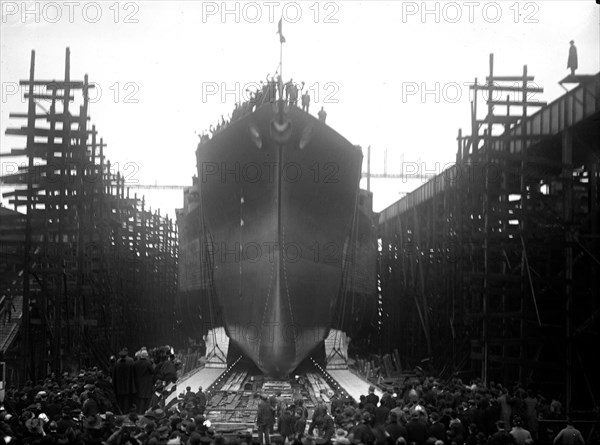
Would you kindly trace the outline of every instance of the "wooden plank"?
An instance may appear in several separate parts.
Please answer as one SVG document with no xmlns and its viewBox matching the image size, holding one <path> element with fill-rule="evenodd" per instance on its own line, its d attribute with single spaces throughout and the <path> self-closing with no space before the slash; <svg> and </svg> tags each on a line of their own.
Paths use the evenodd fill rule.
<svg viewBox="0 0 600 445">
<path fill-rule="evenodd" d="M 56 96 L 48 94 L 37 94 L 35 93 L 31 95 L 29 93 L 25 93 L 24 97 L 27 99 L 31 96 L 34 99 L 39 99 L 53 101 L 51 100 L 63 101 L 65 100 L 65 96 L 61 95 L 56 95 Z M 69 98 L 70 102 L 74 100 L 74 96 L 70 94 Z"/>
<path fill-rule="evenodd" d="M 86 85 L 83 81 L 43 80 L 34 80 L 33 82 L 28 80 L 21 80 L 19 83 L 20 86 L 26 86 L 30 85 L 39 86 L 44 86 L 49 89 L 63 89 L 67 88 L 72 89 L 81 89 Z M 94 84 L 87 84 L 88 88 L 94 88 Z"/>
<path fill-rule="evenodd" d="M 530 87 L 522 88 L 523 87 L 510 86 L 490 85 L 484 84 L 478 84 L 476 85 L 470 85 L 470 89 L 483 90 L 504 91 L 524 92 L 522 91 L 530 92 L 543 93 L 544 89 L 540 87 Z"/>
<path fill-rule="evenodd" d="M 523 81 L 524 78 L 527 81 L 533 81 L 535 76 L 486 76 L 486 80 L 487 82 L 494 81 Z"/>
<path fill-rule="evenodd" d="M 65 120 L 65 116 L 72 122 L 77 122 L 81 120 L 81 117 L 77 115 L 72 115 L 70 114 L 66 115 L 63 113 L 59 113 L 57 114 L 35 114 L 34 117 L 36 119 L 45 119 L 48 121 L 57 121 L 61 122 Z M 15 118 L 20 119 L 18 118 L 28 119 L 29 115 L 26 113 L 9 113 L 9 118 Z M 90 116 L 87 116 L 86 120 L 90 121 Z M 61 129 L 56 131 L 62 131 Z"/>
<path fill-rule="evenodd" d="M 546 106 L 548 102 L 540 101 L 518 101 L 502 100 L 496 101 L 492 100 L 488 100 L 487 103 L 490 104 L 494 105 L 511 106 Z"/>
<path fill-rule="evenodd" d="M 64 130 L 53 130 L 45 128 L 38 128 L 36 127 L 32 129 L 27 127 L 22 127 L 20 128 L 6 128 L 5 134 L 7 135 L 28 136 L 32 131 L 35 136 L 47 136 L 60 137 L 64 134 Z M 69 133 L 69 137 L 73 138 L 77 138 L 83 135 L 91 134 L 93 132 L 90 130 L 86 130 L 84 131 L 80 130 L 70 129 Z"/>
</svg>

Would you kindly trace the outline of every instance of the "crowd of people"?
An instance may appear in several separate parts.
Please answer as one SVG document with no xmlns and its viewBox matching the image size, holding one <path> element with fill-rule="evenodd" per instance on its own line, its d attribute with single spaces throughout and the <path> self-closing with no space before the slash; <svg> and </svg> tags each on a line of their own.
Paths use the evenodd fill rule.
<svg viewBox="0 0 600 445">
<path fill-rule="evenodd" d="M 265 103 L 274 103 L 278 97 L 293 106 L 297 106 L 299 97 L 301 104 L 302 111 L 309 112 L 310 102 L 311 99 L 308 90 L 304 91 L 305 83 L 297 84 L 291 79 L 284 84 L 280 75 L 274 76 L 267 75 L 266 80 L 261 82 L 256 91 L 245 90 L 248 96 L 248 100 L 240 102 L 236 102 L 231 115 L 226 119 L 222 114 L 220 120 L 214 125 L 210 125 L 208 130 L 204 130 L 199 136 L 201 143 L 207 142 L 216 134 L 226 128 L 232 123 L 251 113 L 260 106 Z M 326 119 L 323 116 L 324 111 L 322 107 L 318 118 L 323 121 Z"/>
<path fill-rule="evenodd" d="M 510 390 L 499 384 L 482 385 L 478 380 L 467 386 L 457 379 L 443 383 L 432 377 L 420 377 L 377 396 L 373 386 L 358 402 L 330 391 L 314 409 L 308 410 L 303 400 L 284 401 L 279 394 L 256 394 L 260 399 L 256 416 L 256 436 L 248 430 L 234 438 L 217 435 L 205 417 L 208 397 L 200 387 L 195 393 L 190 386 L 166 404 L 167 396 L 176 390 L 177 362 L 169 347 L 150 350 L 143 348 L 130 357 L 126 348 L 113 358 L 108 374 L 93 367 L 75 374 L 51 375 L 37 383 L 29 382 L 22 388 L 9 387 L 0 414 L 0 434 L 6 444 L 101 444 L 114 445 L 137 444 L 178 444 L 251 445 L 275 442 L 296 445 L 352 444 L 381 445 L 526 445 L 534 444 L 585 445 L 585 440 L 571 422 L 562 430 L 541 426 L 541 419 L 562 421 L 565 417 L 561 403 L 555 399 L 550 400 L 518 385 Z"/>
<path fill-rule="evenodd" d="M 285 406 L 276 395 L 268 398 L 263 394 L 257 419 L 257 428 L 261 443 L 268 443 L 268 432 L 276 428 L 284 440 L 296 445 L 306 445 L 306 437 L 317 445 L 330 443 L 343 445 L 356 444 L 455 445 L 528 445 L 536 443 L 544 443 L 558 445 L 585 445 L 585 439 L 568 418 L 566 427 L 558 431 L 557 426 L 564 422 L 565 415 L 561 403 L 555 399 L 550 400 L 518 385 L 510 390 L 499 384 L 483 385 L 479 380 L 465 386 L 459 378 L 443 384 L 433 377 L 421 377 L 401 387 L 395 387 L 392 392 L 384 391 L 380 399 L 375 393 L 375 388 L 371 386 L 368 394 L 361 396 L 359 402 L 339 397 L 333 392 L 327 395 L 331 405 L 322 403 L 316 407 L 309 421 L 301 402 Z M 549 426 L 540 427 L 540 420 L 556 420 Z"/>
</svg>

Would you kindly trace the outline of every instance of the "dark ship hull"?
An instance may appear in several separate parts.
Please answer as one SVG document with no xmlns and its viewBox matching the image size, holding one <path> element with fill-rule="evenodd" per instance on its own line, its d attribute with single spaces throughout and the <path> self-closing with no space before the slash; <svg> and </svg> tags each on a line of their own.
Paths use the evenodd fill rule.
<svg viewBox="0 0 600 445">
<path fill-rule="evenodd" d="M 207 245 L 206 258 L 219 311 L 230 341 L 270 377 L 283 376 L 294 370 L 328 335 L 341 289 L 344 260 L 356 220 L 362 152 L 326 125 L 296 107 L 284 107 L 282 102 L 263 106 L 232 124 L 199 147 L 197 153 L 202 238 Z"/>
</svg>

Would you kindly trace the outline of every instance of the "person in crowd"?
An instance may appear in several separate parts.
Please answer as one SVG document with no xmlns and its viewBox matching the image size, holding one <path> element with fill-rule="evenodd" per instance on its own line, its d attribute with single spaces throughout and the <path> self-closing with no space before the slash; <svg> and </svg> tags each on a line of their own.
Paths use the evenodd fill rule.
<svg viewBox="0 0 600 445">
<path fill-rule="evenodd" d="M 428 432 L 428 437 L 433 437 L 445 443 L 447 442 L 446 433 L 446 427 L 441 421 L 439 414 L 436 412 L 434 412 L 429 415 L 431 424 L 429 425 Z"/>
<path fill-rule="evenodd" d="M 256 422 L 258 431 L 258 436 L 261 444 L 270 444 L 270 437 L 275 421 L 274 412 L 266 394 L 261 394 L 257 412 Z"/>
<path fill-rule="evenodd" d="M 281 414 L 278 419 L 278 424 L 277 431 L 281 436 L 285 444 L 294 437 L 296 432 L 295 427 L 296 422 L 294 416 L 292 415 L 292 411 L 290 407 L 286 407 L 288 408 L 283 408 L 283 412 Z"/>
<path fill-rule="evenodd" d="M 491 437 L 488 442 L 488 445 L 514 445 L 515 441 L 514 437 L 508 432 L 507 433 L 505 424 L 503 420 L 500 420 L 496 422 L 497 431 Z"/>
<path fill-rule="evenodd" d="M 398 421 L 398 415 L 392 411 L 389 415 L 389 422 L 385 425 L 385 429 L 394 444 L 401 437 L 405 439 L 407 438 L 407 431 L 405 427 Z"/>
<path fill-rule="evenodd" d="M 375 441 L 375 435 L 372 430 L 371 425 L 371 416 L 369 412 L 364 412 L 360 418 L 361 422 L 355 427 L 351 435 L 351 442 L 355 444 L 373 445 Z"/>
<path fill-rule="evenodd" d="M 533 439 L 529 431 L 523 428 L 522 421 L 520 417 L 515 417 L 514 422 L 513 420 L 514 425 L 510 432 L 510 434 L 514 437 L 516 445 L 530 445 L 533 443 Z"/>
<path fill-rule="evenodd" d="M 155 371 L 154 366 L 149 357 L 148 351 L 144 349 L 140 351 L 139 358 L 134 364 L 135 385 L 137 389 L 137 401 L 136 403 L 139 414 L 143 414 L 148 408 L 151 397 L 152 397 L 155 377 Z"/>
<path fill-rule="evenodd" d="M 122 413 L 128 413 L 132 403 L 132 399 L 136 392 L 134 370 L 134 362 L 132 358 L 128 356 L 128 352 L 127 348 L 123 348 L 119 353 L 119 358 L 116 363 L 112 374 L 113 383 L 118 405 Z"/>
<path fill-rule="evenodd" d="M 407 441 L 409 444 L 413 442 L 417 445 L 424 445 L 428 437 L 427 434 L 427 425 L 426 423 L 418 412 L 414 412 L 411 416 L 410 421 L 406 424 L 407 436 Z"/>
<path fill-rule="evenodd" d="M 525 418 L 533 412 L 548 419 L 563 413 L 559 399 L 546 398 L 516 384 L 509 392 L 504 386 L 491 382 L 487 385 L 478 380 L 465 384 L 456 378 L 444 383 L 420 373 L 392 391 L 398 395 L 382 397 L 381 404 L 389 407 L 390 397 L 394 404 L 384 424 L 375 425 L 374 416 L 369 411 L 373 397 L 369 395 L 363 397 L 362 407 L 352 399 L 345 398 L 342 392 L 328 395 L 321 400 L 335 401 L 335 413 L 330 414 L 325 404 L 317 404 L 309 432 L 313 436 L 305 436 L 308 412 L 304 402 L 312 409 L 311 400 L 296 396 L 292 406 L 284 408 L 279 418 L 279 432 L 288 443 L 310 445 L 331 443 L 348 444 L 414 444 L 479 445 L 530 445 L 535 438 L 526 427 Z M 13 443 L 74 443 L 105 443 L 109 445 L 134 444 L 194 443 L 225 445 L 224 438 L 215 435 L 204 414 L 212 409 L 208 395 L 200 388 L 195 395 L 191 389 L 166 404 L 163 399 L 153 398 L 144 413 L 140 402 L 130 403 L 129 410 L 123 411 L 117 402 L 123 403 L 123 393 L 116 394 L 124 364 L 132 360 L 122 352 L 111 368 L 111 375 L 94 368 L 49 375 L 44 379 L 26 382 L 21 389 L 11 386 L 7 387 L 4 403 L 0 409 L 0 432 Z M 262 443 L 267 443 L 275 422 L 273 407 L 265 397 L 258 406 L 257 424 Z M 539 443 L 554 441 L 554 445 L 584 445 L 583 436 L 569 419 L 568 426 L 554 437 L 545 432 Z M 141 349 L 134 364 L 134 371 L 145 360 L 161 364 L 170 358 L 171 348 L 165 347 L 150 351 Z M 497 399 L 504 394 L 513 394 L 524 402 L 511 405 L 514 427 L 508 432 L 503 421 L 502 409 Z M 406 397 L 412 388 L 416 392 L 416 398 Z M 133 381 L 139 395 L 139 379 Z M 517 413 L 524 414 L 523 420 L 513 417 Z M 490 423 L 495 428 L 487 433 Z M 249 444 L 252 439 L 239 439 Z"/>
<path fill-rule="evenodd" d="M 569 418 L 567 418 L 566 427 L 559 432 L 553 441 L 553 445 L 585 445 L 585 441 L 580 431 L 575 428 L 573 421 Z"/>
</svg>

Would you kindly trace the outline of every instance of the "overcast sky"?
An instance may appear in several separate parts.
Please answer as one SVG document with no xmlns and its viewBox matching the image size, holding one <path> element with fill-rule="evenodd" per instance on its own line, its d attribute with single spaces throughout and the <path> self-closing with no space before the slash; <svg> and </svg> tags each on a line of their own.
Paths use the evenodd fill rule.
<svg viewBox="0 0 600 445">
<path fill-rule="evenodd" d="M 469 85 L 476 77 L 482 82 L 488 73 L 488 54 L 495 53 L 495 74 L 520 75 L 524 65 L 546 91 L 531 98 L 550 102 L 564 92 L 557 82 L 567 75 L 566 65 L 570 40 L 574 40 L 579 52 L 579 74 L 593 74 L 599 72 L 600 8 L 594 1 L 549 1 L 369 2 L 196 2 L 2 2 L 1 49 L 2 110 L 0 119 L 2 152 L 25 145 L 25 138 L 4 137 L 5 128 L 24 124 L 8 118 L 9 112 L 26 112 L 26 103 L 13 89 L 20 79 L 28 78 L 30 50 L 36 50 L 36 79 L 62 79 L 66 46 L 71 48 L 71 78 L 79 80 L 86 74 L 99 87 L 90 108 L 90 118 L 107 144 L 106 155 L 124 171 L 128 181 L 144 184 L 188 184 L 195 173 L 196 134 L 230 113 L 235 103 L 244 98 L 244 90 L 276 71 L 279 61 L 278 21 L 283 16 L 283 79 L 304 82 L 312 97 L 311 113 L 324 106 L 328 124 L 356 145 L 372 147 L 372 172 L 383 172 L 383 157 L 387 149 L 388 173 L 400 173 L 403 159 L 407 169 L 422 161 L 422 170 L 439 171 L 455 159 L 457 129 L 469 130 Z M 376 211 L 381 210 L 421 183 L 384 179 L 372 181 Z M 182 206 L 182 191 L 145 191 L 149 205 L 173 216 L 175 208 Z M 12 169 L 19 159 L 2 157 L 2 174 Z"/>
</svg>

